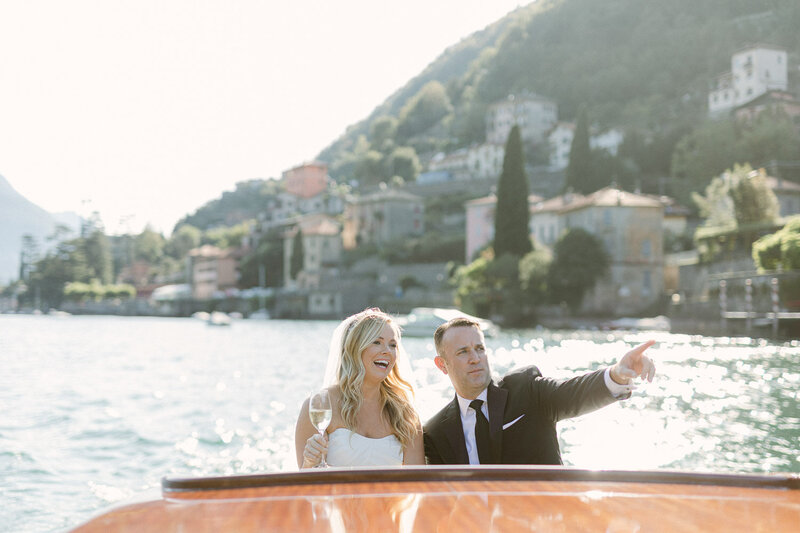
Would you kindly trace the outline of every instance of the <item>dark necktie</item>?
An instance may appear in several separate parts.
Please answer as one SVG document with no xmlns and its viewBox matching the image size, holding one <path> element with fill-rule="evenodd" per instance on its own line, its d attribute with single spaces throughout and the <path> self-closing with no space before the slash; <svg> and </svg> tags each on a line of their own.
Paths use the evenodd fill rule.
<svg viewBox="0 0 800 533">
<path fill-rule="evenodd" d="M 475 437 L 479 459 L 481 464 L 493 464 L 492 456 L 489 423 L 481 409 L 483 401 L 476 399 L 470 402 L 470 407 L 473 408 L 476 414 Z"/>
</svg>

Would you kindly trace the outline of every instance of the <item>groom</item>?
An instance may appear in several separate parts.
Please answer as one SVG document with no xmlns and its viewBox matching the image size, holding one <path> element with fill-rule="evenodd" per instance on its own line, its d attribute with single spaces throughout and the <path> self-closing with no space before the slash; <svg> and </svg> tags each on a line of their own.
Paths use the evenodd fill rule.
<svg viewBox="0 0 800 533">
<path fill-rule="evenodd" d="M 653 363 L 643 352 L 655 342 L 649 341 L 629 351 L 612 367 L 562 381 L 542 377 L 538 369 L 532 366 L 511 372 L 495 383 L 491 378 L 483 334 L 478 323 L 461 316 L 439 326 L 434 335 L 436 352 L 435 365 L 449 377 L 456 391 L 456 397 L 428 421 L 423 430 L 426 459 L 429 464 L 562 464 L 555 424 L 560 420 L 585 414 L 618 400 L 628 398 L 633 387 L 631 380 L 638 376 L 652 381 L 656 370 Z"/>
</svg>

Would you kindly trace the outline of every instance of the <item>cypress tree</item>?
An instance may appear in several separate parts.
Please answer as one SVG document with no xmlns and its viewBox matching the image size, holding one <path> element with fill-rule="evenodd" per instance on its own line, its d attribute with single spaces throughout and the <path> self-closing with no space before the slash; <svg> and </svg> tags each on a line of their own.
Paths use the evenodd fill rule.
<svg viewBox="0 0 800 533">
<path fill-rule="evenodd" d="M 299 227 L 298 227 L 292 243 L 292 254 L 290 260 L 290 275 L 291 279 L 296 279 L 299 272 L 303 269 L 304 261 L 304 253 L 302 233 Z"/>
<path fill-rule="evenodd" d="M 583 194 L 587 194 L 595 191 L 592 175 L 591 160 L 591 154 L 587 113 L 584 107 L 581 107 L 578 116 L 573 139 L 571 144 L 569 162 L 566 171 L 565 188 L 570 188 L 575 192 Z"/>
<path fill-rule="evenodd" d="M 502 172 L 499 178 L 497 190 L 497 200 L 495 212 L 495 228 L 494 249 L 496 258 L 508 252 L 520 258 L 532 250 L 532 246 L 529 236 L 529 223 L 528 184 L 524 169 L 524 159 L 519 128 L 516 124 L 510 132 L 506 145 Z"/>
</svg>

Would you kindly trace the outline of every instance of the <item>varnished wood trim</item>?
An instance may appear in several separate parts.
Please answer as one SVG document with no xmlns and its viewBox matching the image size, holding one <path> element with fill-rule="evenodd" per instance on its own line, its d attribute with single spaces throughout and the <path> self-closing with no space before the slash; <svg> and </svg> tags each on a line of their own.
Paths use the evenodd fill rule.
<svg viewBox="0 0 800 533">
<path fill-rule="evenodd" d="M 279 472 L 262 474 L 215 477 L 181 478 L 163 478 L 162 483 L 162 493 L 209 491 L 261 487 L 321 484 L 447 481 L 556 481 L 678 484 L 800 490 L 800 475 L 790 474 L 742 474 L 700 473 L 677 471 L 646 471 L 588 470 L 559 467 L 499 466 L 441 466 L 376 469 L 359 468 L 349 469 L 312 469 L 295 472 Z"/>
</svg>

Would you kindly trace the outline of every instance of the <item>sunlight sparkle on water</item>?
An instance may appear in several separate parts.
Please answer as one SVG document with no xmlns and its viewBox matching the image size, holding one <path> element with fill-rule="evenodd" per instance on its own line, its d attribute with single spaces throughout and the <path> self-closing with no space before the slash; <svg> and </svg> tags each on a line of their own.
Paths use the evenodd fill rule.
<svg viewBox="0 0 800 533">
<path fill-rule="evenodd" d="M 111 486 L 89 482 L 89 487 L 92 493 L 99 498 L 107 502 L 112 503 L 120 501 L 131 496 L 132 491 L 128 490 L 124 490 Z"/>
<path fill-rule="evenodd" d="M 51 521 L 39 531 L 77 524 L 116 498 L 142 495 L 142 487 L 157 488 L 163 475 L 194 476 L 295 470 L 294 426 L 299 409 L 310 388 L 321 384 L 333 321 L 237 321 L 229 328 L 211 328 L 196 320 L 117 317 L 69 317 L 56 321 L 47 316 L 1 316 L 4 373 L 0 373 L 0 408 L 9 415 L 2 429 L 0 477 L 17 498 L 12 502 L 22 515 Z M 710 338 L 654 332 L 549 331 L 541 329 L 507 331 L 486 340 L 492 372 L 499 376 L 512 369 L 534 364 L 548 377 L 567 378 L 609 365 L 636 345 L 652 337 L 658 343 L 647 351 L 658 369 L 654 383 L 640 383 L 630 399 L 558 425 L 564 463 L 581 468 L 666 469 L 725 472 L 800 472 L 800 412 L 796 409 L 800 398 L 800 341 L 772 344 L 746 338 Z M 418 409 L 423 423 L 454 396 L 451 384 L 435 365 L 431 338 L 402 338 L 410 357 Z"/>
</svg>

